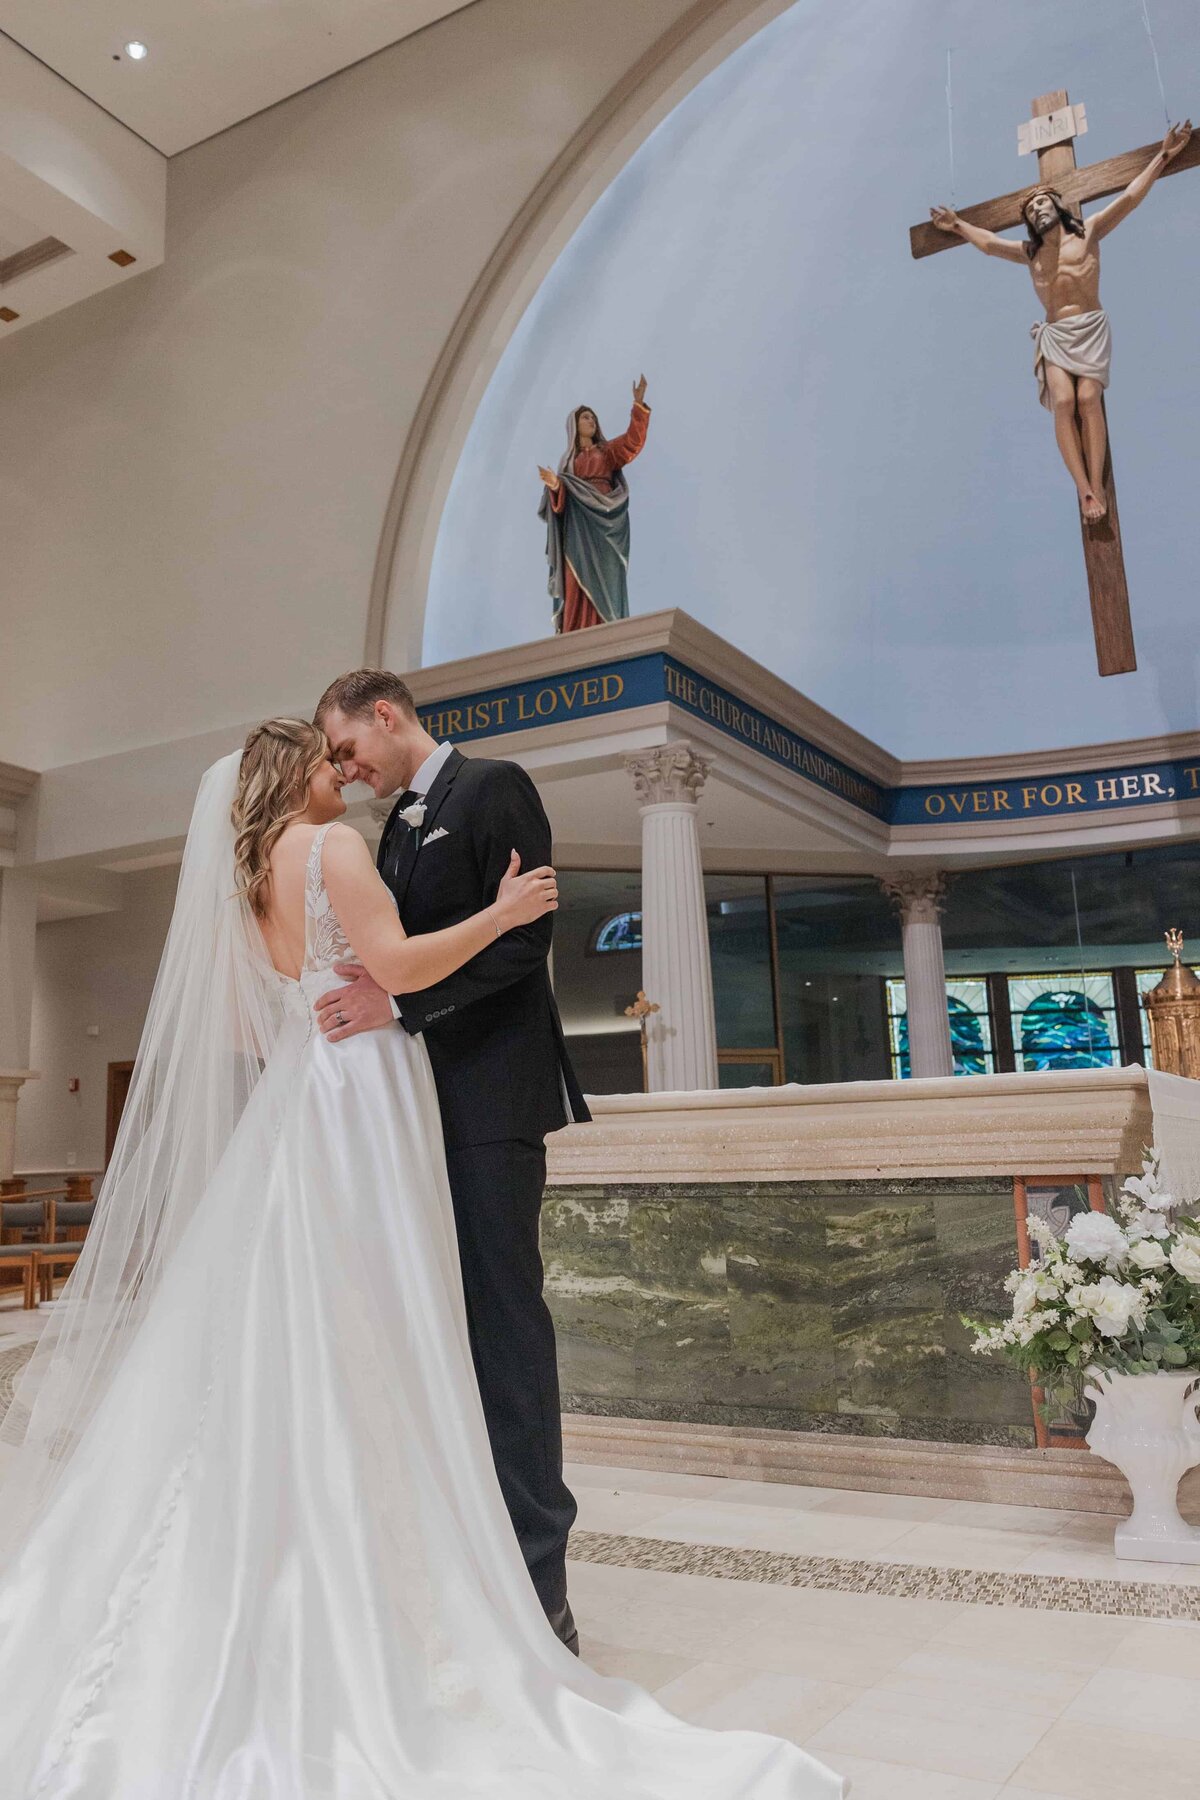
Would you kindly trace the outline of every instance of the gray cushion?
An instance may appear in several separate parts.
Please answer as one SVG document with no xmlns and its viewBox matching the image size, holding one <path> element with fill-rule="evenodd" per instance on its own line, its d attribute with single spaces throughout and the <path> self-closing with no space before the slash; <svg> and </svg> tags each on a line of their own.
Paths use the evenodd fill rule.
<svg viewBox="0 0 1200 1800">
<path fill-rule="evenodd" d="M 74 1227 L 90 1225 L 94 1215 L 96 1202 L 92 1201 L 59 1201 L 56 1207 L 56 1218 L 60 1227 Z"/>
<path fill-rule="evenodd" d="M 43 1226 L 45 1218 L 45 1207 L 41 1201 L 18 1201 L 0 1202 L 0 1215 L 4 1228 L 39 1227 Z"/>
</svg>

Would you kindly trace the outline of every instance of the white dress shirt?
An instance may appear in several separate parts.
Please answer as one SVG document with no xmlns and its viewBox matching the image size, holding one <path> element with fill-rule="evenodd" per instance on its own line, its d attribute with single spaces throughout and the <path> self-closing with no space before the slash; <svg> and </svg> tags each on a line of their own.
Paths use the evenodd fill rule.
<svg viewBox="0 0 1200 1800">
<path fill-rule="evenodd" d="M 428 756 L 415 773 L 409 785 L 409 791 L 420 797 L 425 797 L 429 792 L 436 776 L 452 752 L 454 746 L 448 741 L 442 743 Z"/>
</svg>

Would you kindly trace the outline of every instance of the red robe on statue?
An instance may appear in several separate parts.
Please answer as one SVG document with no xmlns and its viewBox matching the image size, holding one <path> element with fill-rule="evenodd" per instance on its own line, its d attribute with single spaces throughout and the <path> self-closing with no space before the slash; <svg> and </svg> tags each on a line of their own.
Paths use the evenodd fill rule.
<svg viewBox="0 0 1200 1800">
<path fill-rule="evenodd" d="M 620 437 L 580 450 L 575 456 L 573 470 L 574 476 L 588 481 L 600 491 L 608 492 L 614 471 L 635 459 L 645 445 L 651 408 L 635 402 L 632 408 L 629 428 Z M 561 630 L 566 633 L 604 623 L 568 560 L 566 565 Z M 554 513 L 563 512 L 568 494 L 561 482 L 549 496 Z"/>
</svg>

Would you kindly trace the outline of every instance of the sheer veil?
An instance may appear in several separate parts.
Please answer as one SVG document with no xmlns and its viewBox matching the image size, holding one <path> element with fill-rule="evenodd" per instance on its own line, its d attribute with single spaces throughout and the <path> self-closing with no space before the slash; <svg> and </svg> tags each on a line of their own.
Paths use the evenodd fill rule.
<svg viewBox="0 0 1200 1800">
<path fill-rule="evenodd" d="M 263 1115 L 278 1108 L 248 1105 L 282 1027 L 284 983 L 271 966 L 250 908 L 235 892 L 231 807 L 236 790 L 240 752 L 213 764 L 201 781 L 186 842 L 173 918 L 154 987 L 121 1127 L 98 1198 L 96 1216 L 64 1294 L 53 1308 L 0 1429 L 0 1540 L 8 1545 L 41 1510 L 68 1470 L 89 1420 L 96 1414 L 226 1154 L 233 1150 L 243 1171 L 272 1143 L 278 1122 Z"/>
</svg>

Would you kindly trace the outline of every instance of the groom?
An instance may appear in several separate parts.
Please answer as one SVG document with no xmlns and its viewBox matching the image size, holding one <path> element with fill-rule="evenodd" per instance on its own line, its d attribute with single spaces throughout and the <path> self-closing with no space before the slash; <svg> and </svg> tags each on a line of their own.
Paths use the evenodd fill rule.
<svg viewBox="0 0 1200 1800">
<path fill-rule="evenodd" d="M 547 918 L 510 932 L 447 979 L 414 995 L 388 996 L 359 966 L 337 965 L 348 983 L 316 1003 L 321 1030 L 330 1041 L 394 1025 L 425 1037 L 441 1108 L 471 1344 L 497 1475 L 530 1575 L 551 1624 L 569 1649 L 579 1649 L 566 1589 L 566 1545 L 577 1507 L 563 1480 L 560 1406 L 554 1329 L 544 1297 L 538 1230 L 546 1167 L 545 1135 L 589 1116 L 569 1059 L 547 969 L 553 924 Z M 380 842 L 376 866 L 396 898 L 403 926 L 413 936 L 451 926 L 491 903 L 515 848 L 526 870 L 552 861 L 550 827 L 534 784 L 517 764 L 465 756 L 423 731 L 407 684 L 387 671 L 359 670 L 336 679 L 322 696 L 315 714 L 347 781 L 365 781 L 379 798 L 400 792 Z"/>
</svg>

